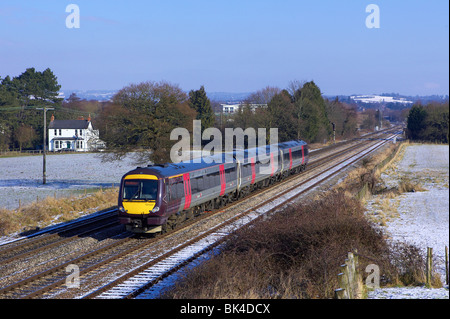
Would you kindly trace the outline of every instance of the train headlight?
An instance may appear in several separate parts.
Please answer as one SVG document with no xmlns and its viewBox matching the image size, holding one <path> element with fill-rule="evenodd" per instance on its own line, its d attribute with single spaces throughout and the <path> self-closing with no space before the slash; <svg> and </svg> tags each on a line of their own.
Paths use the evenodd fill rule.
<svg viewBox="0 0 450 319">
<path fill-rule="evenodd" d="M 120 212 L 125 213 L 126 211 L 123 206 L 119 206 L 118 208 Z"/>
<path fill-rule="evenodd" d="M 155 213 L 159 212 L 160 208 L 159 210 L 159 207 L 155 207 L 149 212 Z"/>
</svg>

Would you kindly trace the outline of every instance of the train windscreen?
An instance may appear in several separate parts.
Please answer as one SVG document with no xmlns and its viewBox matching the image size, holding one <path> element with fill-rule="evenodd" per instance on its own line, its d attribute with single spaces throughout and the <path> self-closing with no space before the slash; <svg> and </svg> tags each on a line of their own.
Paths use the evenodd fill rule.
<svg viewBox="0 0 450 319">
<path fill-rule="evenodd" d="M 123 199 L 126 200 L 142 200 L 146 201 L 151 200 L 157 200 L 157 193 L 158 185 L 156 180 L 127 180 L 124 182 Z"/>
</svg>

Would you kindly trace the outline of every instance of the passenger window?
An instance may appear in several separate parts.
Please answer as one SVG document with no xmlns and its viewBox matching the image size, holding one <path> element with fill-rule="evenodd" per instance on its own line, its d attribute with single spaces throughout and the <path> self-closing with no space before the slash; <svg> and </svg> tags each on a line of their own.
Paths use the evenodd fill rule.
<svg viewBox="0 0 450 319">
<path fill-rule="evenodd" d="M 192 178 L 194 179 L 190 179 L 191 193 L 198 193 L 198 179 L 196 178 Z"/>
<path fill-rule="evenodd" d="M 204 178 L 205 177 L 201 176 L 197 178 L 197 184 L 198 184 L 197 186 L 198 192 L 202 192 L 205 188 L 204 187 Z"/>
</svg>

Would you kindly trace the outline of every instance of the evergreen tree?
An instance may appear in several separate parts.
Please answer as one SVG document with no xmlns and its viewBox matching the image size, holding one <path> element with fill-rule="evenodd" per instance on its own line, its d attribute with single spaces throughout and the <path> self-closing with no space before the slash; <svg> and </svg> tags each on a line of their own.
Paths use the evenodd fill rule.
<svg viewBox="0 0 450 319">
<path fill-rule="evenodd" d="M 51 102 L 59 105 L 62 99 L 57 98 L 61 86 L 57 83 L 57 78 L 49 68 L 42 72 L 36 72 L 35 68 L 28 68 L 27 70 L 17 77 L 13 79 L 12 83 L 18 93 L 18 97 L 22 106 L 26 106 L 43 104 Z"/>
<path fill-rule="evenodd" d="M 288 141 L 294 139 L 296 139 L 297 135 L 295 123 L 295 119 L 293 115 L 295 111 L 289 95 L 286 90 L 280 93 L 275 95 L 268 104 L 267 110 L 268 110 L 270 117 L 270 124 L 269 128 L 278 128 L 278 138 L 280 142 Z"/>
<path fill-rule="evenodd" d="M 198 91 L 191 90 L 189 93 L 189 103 L 190 107 L 196 111 L 197 115 L 196 119 L 201 121 L 202 134 L 205 129 L 206 129 L 214 126 L 215 118 L 214 113 L 211 107 L 211 103 L 205 92 L 204 86 L 200 86 L 202 87 Z"/>
<path fill-rule="evenodd" d="M 408 138 L 415 140 L 423 139 L 423 133 L 426 127 L 426 123 L 425 121 L 427 116 L 427 112 L 422 105 L 414 105 L 411 109 L 408 116 L 407 121 Z"/>
<path fill-rule="evenodd" d="M 305 83 L 295 97 L 296 103 L 297 114 L 300 114 L 300 118 L 302 125 L 300 129 L 301 134 L 301 138 L 305 139 L 310 142 L 316 142 L 329 138 L 332 132 L 331 125 L 327 117 L 326 106 L 320 90 L 314 82 L 310 80 L 310 82 Z"/>
<path fill-rule="evenodd" d="M 4 106 L 5 107 L 15 107 L 19 106 L 18 96 L 16 88 L 14 86 L 12 81 L 9 76 L 6 76 L 2 81 L 0 78 L 0 107 Z"/>
</svg>

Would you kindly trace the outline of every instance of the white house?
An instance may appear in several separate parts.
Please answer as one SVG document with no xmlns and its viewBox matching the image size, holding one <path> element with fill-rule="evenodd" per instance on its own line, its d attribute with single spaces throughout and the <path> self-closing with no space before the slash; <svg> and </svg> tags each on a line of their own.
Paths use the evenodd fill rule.
<svg viewBox="0 0 450 319">
<path fill-rule="evenodd" d="M 48 150 L 51 151 L 71 150 L 79 152 L 93 151 L 105 147 L 104 142 L 99 139 L 99 131 L 93 129 L 90 116 L 87 120 L 82 119 L 80 120 L 55 120 L 54 115 L 52 115 L 48 130 L 49 144 Z"/>
<path fill-rule="evenodd" d="M 238 109 L 241 108 L 245 107 L 245 104 L 241 103 L 237 104 L 221 104 L 223 112 L 223 113 L 234 114 L 232 113 L 236 113 L 240 110 Z M 250 103 L 250 107 L 253 113 L 254 113 L 257 108 L 263 108 L 267 107 L 267 104 L 256 104 L 252 103 L 251 105 Z"/>
</svg>

